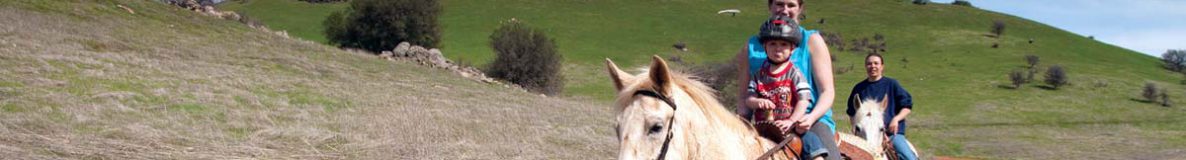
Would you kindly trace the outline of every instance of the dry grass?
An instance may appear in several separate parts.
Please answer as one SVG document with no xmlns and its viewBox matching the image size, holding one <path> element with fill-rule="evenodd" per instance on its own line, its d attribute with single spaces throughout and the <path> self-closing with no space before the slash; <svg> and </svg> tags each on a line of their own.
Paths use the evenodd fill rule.
<svg viewBox="0 0 1186 160">
<path fill-rule="evenodd" d="M 0 71 L 0 156 L 19 159 L 607 159 L 615 153 L 608 105 L 536 96 L 467 80 L 444 71 L 380 60 L 369 55 L 344 52 L 310 42 L 283 38 L 250 29 L 233 22 L 203 17 L 151 1 L 129 0 L 109 0 L 77 2 L 17 0 L 0 3 Z M 120 4 L 136 10 L 137 14 L 128 14 L 114 4 Z"/>
</svg>

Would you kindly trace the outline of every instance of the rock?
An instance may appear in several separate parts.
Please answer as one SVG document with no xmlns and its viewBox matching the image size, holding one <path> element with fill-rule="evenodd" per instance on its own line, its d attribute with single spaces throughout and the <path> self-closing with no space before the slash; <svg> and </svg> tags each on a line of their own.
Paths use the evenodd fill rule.
<svg viewBox="0 0 1186 160">
<path fill-rule="evenodd" d="M 384 58 L 390 58 L 394 56 L 393 52 L 389 51 L 382 51 L 379 55 L 379 57 Z"/>
<path fill-rule="evenodd" d="M 409 57 L 408 50 L 410 49 L 411 45 L 410 43 L 406 42 L 400 42 L 393 50 L 393 51 L 397 56 L 402 57 Z"/>
<path fill-rule="evenodd" d="M 434 49 L 429 49 L 427 52 L 429 60 L 436 65 L 444 67 L 448 66 L 452 66 L 449 62 L 443 55 L 439 49 L 433 48 Z"/>
</svg>

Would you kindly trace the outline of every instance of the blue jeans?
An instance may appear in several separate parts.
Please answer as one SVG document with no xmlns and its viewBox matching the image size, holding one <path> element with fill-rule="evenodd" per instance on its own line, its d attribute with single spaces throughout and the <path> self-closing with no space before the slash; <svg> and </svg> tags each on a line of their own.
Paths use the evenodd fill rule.
<svg viewBox="0 0 1186 160">
<path fill-rule="evenodd" d="M 802 138 L 803 142 L 803 151 L 806 153 L 801 153 L 801 159 L 812 159 L 815 157 L 823 157 L 828 160 L 839 160 L 840 158 L 838 146 L 835 140 L 835 135 L 828 126 L 817 121 L 803 136 Z"/>
<path fill-rule="evenodd" d="M 894 134 L 891 138 L 892 145 L 897 153 L 897 156 L 902 160 L 917 160 L 918 158 L 916 154 L 912 149 L 908 141 L 905 136 L 906 135 L 900 134 Z"/>
</svg>

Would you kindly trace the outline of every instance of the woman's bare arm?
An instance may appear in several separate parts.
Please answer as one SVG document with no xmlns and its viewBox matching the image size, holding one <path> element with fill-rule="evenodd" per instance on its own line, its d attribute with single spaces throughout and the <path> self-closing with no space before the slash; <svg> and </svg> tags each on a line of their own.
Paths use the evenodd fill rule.
<svg viewBox="0 0 1186 160">
<path fill-rule="evenodd" d="M 810 46 L 811 60 L 815 82 L 815 86 L 817 91 L 818 97 L 817 102 L 812 112 L 807 114 L 806 117 L 812 122 L 816 121 L 826 113 L 830 112 L 835 98 L 835 92 L 831 59 L 831 55 L 823 38 L 818 34 L 812 34 L 808 42 Z"/>
</svg>

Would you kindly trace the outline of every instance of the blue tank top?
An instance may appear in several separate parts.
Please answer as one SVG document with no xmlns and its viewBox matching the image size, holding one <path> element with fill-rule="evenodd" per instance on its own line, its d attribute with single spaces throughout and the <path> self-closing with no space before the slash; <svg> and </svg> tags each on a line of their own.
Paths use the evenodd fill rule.
<svg viewBox="0 0 1186 160">
<path fill-rule="evenodd" d="M 811 62 L 811 55 L 807 44 L 812 34 L 816 33 L 816 30 L 808 30 L 801 27 L 799 29 L 804 35 L 802 40 L 803 44 L 799 45 L 792 53 L 790 57 L 790 61 L 805 74 L 803 75 L 807 80 L 811 87 L 811 91 L 813 98 L 818 100 L 819 97 L 818 90 L 814 83 L 814 71 Z M 767 62 L 767 56 L 758 36 L 752 36 L 748 41 L 747 46 L 749 54 L 748 58 L 749 62 L 749 74 L 752 75 L 758 72 L 763 63 Z M 833 119 L 831 110 L 829 110 L 819 119 L 819 123 L 825 123 L 835 134 L 835 123 Z M 808 106 L 807 111 L 812 112 L 817 102 L 812 102 L 810 106 Z"/>
</svg>

